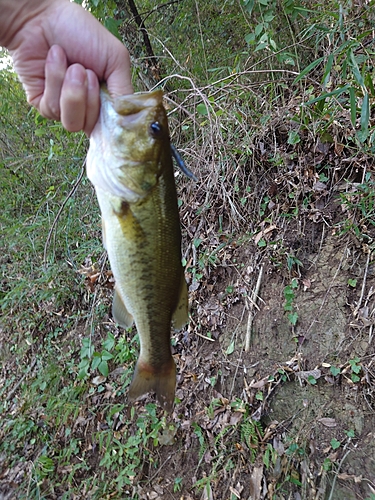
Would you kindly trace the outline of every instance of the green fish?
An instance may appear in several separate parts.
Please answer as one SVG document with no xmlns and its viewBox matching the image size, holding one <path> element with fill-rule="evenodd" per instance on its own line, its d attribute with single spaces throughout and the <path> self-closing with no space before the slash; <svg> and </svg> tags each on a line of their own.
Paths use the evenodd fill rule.
<svg viewBox="0 0 375 500">
<path fill-rule="evenodd" d="M 181 258 L 181 234 L 167 117 L 162 101 L 163 91 L 122 96 L 112 99 L 106 90 L 102 88 L 100 117 L 91 135 L 87 161 L 87 175 L 95 188 L 102 215 L 103 239 L 116 283 L 112 311 L 115 321 L 124 328 L 131 327 L 134 320 L 140 339 L 140 352 L 129 391 L 129 400 L 132 401 L 153 390 L 162 407 L 169 411 L 173 408 L 176 380 L 176 367 L 171 352 L 170 340 L 171 328 L 180 329 L 188 322 L 188 294 Z"/>
</svg>

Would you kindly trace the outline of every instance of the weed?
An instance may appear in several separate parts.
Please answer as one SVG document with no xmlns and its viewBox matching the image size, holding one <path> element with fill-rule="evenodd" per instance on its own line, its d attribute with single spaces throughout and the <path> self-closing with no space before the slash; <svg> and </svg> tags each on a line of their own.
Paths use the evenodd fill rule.
<svg viewBox="0 0 375 500">
<path fill-rule="evenodd" d="M 351 378 L 354 383 L 356 383 L 360 381 L 360 378 L 358 374 L 361 372 L 362 368 L 360 364 L 359 365 L 360 360 L 358 357 L 352 358 L 354 359 L 349 360 L 349 364 L 351 368 L 352 374 L 351 373 Z"/>
<path fill-rule="evenodd" d="M 330 369 L 331 374 L 335 377 L 337 376 L 341 373 L 341 369 L 337 367 L 333 366 L 331 366 Z"/>
<path fill-rule="evenodd" d="M 260 437 L 262 436 L 262 430 L 261 426 L 258 422 L 248 419 L 242 424 L 240 429 L 241 433 L 241 438 L 246 444 L 250 452 L 251 461 L 254 462 L 255 458 L 256 458 L 259 444 Z"/>
<path fill-rule="evenodd" d="M 94 350 L 94 347 L 90 338 L 86 338 L 82 339 L 82 346 L 80 353 L 81 360 L 78 366 L 79 369 L 78 376 L 81 380 L 89 376 L 89 370 L 94 371 L 97 369 L 104 377 L 107 377 L 109 372 L 108 363 L 114 356 L 110 351 L 114 348 L 115 342 L 114 336 L 109 331 L 107 338 L 102 344 L 103 348 L 100 352 Z"/>
<path fill-rule="evenodd" d="M 175 493 L 181 491 L 182 487 L 183 479 L 182 477 L 177 477 L 174 479 L 173 492 Z"/>
<path fill-rule="evenodd" d="M 330 442 L 332 449 L 334 450 L 338 449 L 341 445 L 341 442 L 335 438 L 332 438 Z"/>
<path fill-rule="evenodd" d="M 295 291 L 298 287 L 298 281 L 294 278 L 293 278 L 290 285 L 285 286 L 284 291 L 284 296 L 285 300 L 284 307 L 284 311 L 288 313 L 287 317 L 289 321 L 294 328 L 298 320 L 298 314 L 293 308 L 293 303 L 296 296 Z"/>
</svg>

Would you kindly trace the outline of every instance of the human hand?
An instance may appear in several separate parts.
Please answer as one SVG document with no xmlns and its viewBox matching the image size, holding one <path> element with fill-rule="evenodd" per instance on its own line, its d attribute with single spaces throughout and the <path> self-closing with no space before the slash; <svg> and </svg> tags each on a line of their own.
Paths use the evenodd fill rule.
<svg viewBox="0 0 375 500">
<path fill-rule="evenodd" d="M 126 48 L 88 12 L 78 5 L 67 0 L 0 0 L 0 7 L 2 11 L 0 15 L 0 44 L 8 49 L 13 59 L 15 69 L 25 89 L 28 102 L 37 108 L 42 115 L 48 118 L 61 121 L 64 127 L 70 131 L 84 130 L 88 136 L 94 127 L 100 111 L 99 82 L 105 81 L 110 94 L 114 95 L 129 94 L 133 92 L 131 82 L 129 53 Z M 3 30 L 3 23 L 7 25 L 7 29 Z"/>
</svg>

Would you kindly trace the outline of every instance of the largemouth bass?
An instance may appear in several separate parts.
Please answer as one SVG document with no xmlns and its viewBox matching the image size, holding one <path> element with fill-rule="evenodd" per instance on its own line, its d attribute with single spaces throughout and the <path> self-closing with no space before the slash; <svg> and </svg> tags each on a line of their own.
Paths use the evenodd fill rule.
<svg viewBox="0 0 375 500">
<path fill-rule="evenodd" d="M 129 95 L 111 99 L 107 91 L 102 88 L 100 117 L 91 135 L 87 163 L 87 175 L 95 187 L 102 215 L 103 239 L 116 283 L 112 310 L 115 321 L 124 328 L 129 328 L 134 320 L 140 339 L 140 352 L 129 391 L 129 400 L 133 401 L 143 394 L 154 391 L 160 404 L 168 411 L 173 407 L 176 379 L 176 368 L 171 352 L 170 341 L 171 325 L 178 330 L 188 321 L 188 304 L 187 287 L 181 262 L 181 235 L 173 166 L 171 154 L 167 117 L 162 101 L 162 91 Z"/>
</svg>

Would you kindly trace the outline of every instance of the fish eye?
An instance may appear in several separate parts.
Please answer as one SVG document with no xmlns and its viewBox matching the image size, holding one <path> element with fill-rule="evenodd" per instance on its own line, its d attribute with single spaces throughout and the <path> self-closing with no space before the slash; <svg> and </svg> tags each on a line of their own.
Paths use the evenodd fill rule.
<svg viewBox="0 0 375 500">
<path fill-rule="evenodd" d="M 158 122 L 152 122 L 150 125 L 150 132 L 153 137 L 157 139 L 157 138 L 161 138 L 163 134 L 163 129 L 162 125 Z"/>
</svg>

